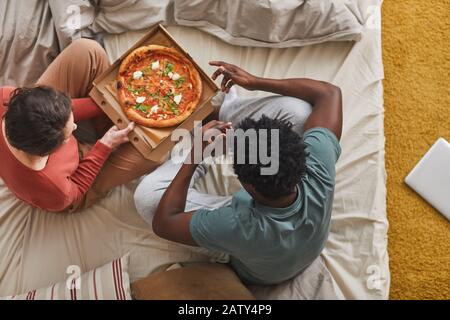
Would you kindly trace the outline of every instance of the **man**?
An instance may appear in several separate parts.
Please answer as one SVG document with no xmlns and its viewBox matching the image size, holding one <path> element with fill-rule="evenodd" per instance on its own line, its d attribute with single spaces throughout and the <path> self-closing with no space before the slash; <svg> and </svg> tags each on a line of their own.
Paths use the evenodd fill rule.
<svg viewBox="0 0 450 320">
<path fill-rule="evenodd" d="M 223 74 L 221 89 L 227 93 L 235 83 L 249 90 L 261 90 L 283 95 L 259 99 L 242 100 L 238 103 L 224 104 L 219 113 L 219 120 L 230 121 L 245 132 L 249 130 L 279 130 L 279 167 L 277 173 L 270 175 L 262 175 L 260 170 L 267 167 L 258 154 L 256 164 L 249 160 L 252 156 L 249 145 L 256 142 L 258 151 L 262 146 L 261 139 L 247 142 L 244 154 L 244 163 L 236 162 L 239 155 L 235 153 L 234 170 L 243 188 L 231 198 L 202 194 L 191 187 L 204 172 L 203 165 L 185 163 L 177 166 L 170 161 L 144 179 L 135 194 L 135 201 L 139 212 L 153 227 L 154 232 L 162 238 L 188 245 L 201 247 L 228 254 L 233 268 L 244 282 L 250 284 L 276 284 L 291 278 L 300 273 L 318 257 L 324 246 L 329 232 L 335 181 L 335 164 L 340 154 L 339 141 L 342 129 L 342 101 L 340 89 L 329 83 L 307 79 L 294 79 L 278 80 L 258 78 L 235 66 L 224 62 L 210 62 L 219 68 L 213 75 L 213 80 Z M 230 126 L 227 122 L 214 121 L 202 127 L 205 134 L 211 127 L 224 131 Z M 308 117 L 309 107 L 303 100 L 312 105 L 312 111 Z M 270 117 L 262 116 L 263 112 Z"/>
</svg>

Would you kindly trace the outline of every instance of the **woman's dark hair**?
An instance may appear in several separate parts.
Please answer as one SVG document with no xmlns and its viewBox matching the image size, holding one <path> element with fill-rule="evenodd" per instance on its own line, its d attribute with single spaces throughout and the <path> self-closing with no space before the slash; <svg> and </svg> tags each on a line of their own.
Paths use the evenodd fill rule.
<svg viewBox="0 0 450 320">
<path fill-rule="evenodd" d="M 69 96 L 50 87 L 42 86 L 31 88 L 18 88 L 12 93 L 5 116 L 5 129 L 8 142 L 15 148 L 32 155 L 43 156 L 48 155 L 61 146 L 65 139 L 64 129 L 71 115 L 71 101 Z"/>
<path fill-rule="evenodd" d="M 260 194 L 269 199 L 277 199 L 283 196 L 287 196 L 295 190 L 295 186 L 299 183 L 306 172 L 306 166 L 305 162 L 307 153 L 301 136 L 292 129 L 292 124 L 288 121 L 276 119 L 272 119 L 262 114 L 262 117 L 258 120 L 247 118 L 238 124 L 237 129 L 241 129 L 245 132 L 249 130 L 255 130 L 258 137 L 255 142 L 245 141 L 245 163 L 239 163 L 236 151 L 234 154 L 234 170 L 239 180 L 245 183 L 251 184 Z M 279 167 L 277 173 L 272 175 L 261 175 L 261 168 L 269 166 L 261 163 L 259 151 L 261 141 L 259 133 L 261 129 L 272 130 L 278 130 L 279 134 L 279 139 L 278 143 L 279 147 Z M 257 159 L 256 163 L 251 163 L 250 143 L 256 144 L 257 155 Z M 271 148 L 270 133 L 267 136 L 267 143 L 268 153 L 272 153 Z"/>
</svg>

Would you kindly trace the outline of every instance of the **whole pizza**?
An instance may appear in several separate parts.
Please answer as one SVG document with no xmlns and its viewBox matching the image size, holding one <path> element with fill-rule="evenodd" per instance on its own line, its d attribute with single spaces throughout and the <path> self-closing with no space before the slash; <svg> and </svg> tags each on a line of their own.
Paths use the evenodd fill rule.
<svg viewBox="0 0 450 320">
<path fill-rule="evenodd" d="M 119 101 L 123 110 L 128 118 L 138 124 L 148 127 L 169 127 L 177 125 L 190 116 L 199 103 L 202 93 L 202 83 L 199 73 L 191 62 L 175 49 L 157 45 L 149 45 L 137 49 L 124 59 L 119 69 L 117 86 Z"/>
</svg>

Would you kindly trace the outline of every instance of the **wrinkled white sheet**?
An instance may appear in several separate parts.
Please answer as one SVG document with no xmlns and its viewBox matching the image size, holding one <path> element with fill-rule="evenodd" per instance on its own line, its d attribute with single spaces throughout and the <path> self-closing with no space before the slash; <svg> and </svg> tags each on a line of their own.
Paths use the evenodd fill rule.
<svg viewBox="0 0 450 320">
<path fill-rule="evenodd" d="M 0 1 L 0 86 L 11 85 L 23 86 L 26 85 L 33 85 L 38 78 L 59 52 L 57 37 L 51 12 L 47 1 L 35 0 L 17 0 L 15 1 Z"/>
</svg>

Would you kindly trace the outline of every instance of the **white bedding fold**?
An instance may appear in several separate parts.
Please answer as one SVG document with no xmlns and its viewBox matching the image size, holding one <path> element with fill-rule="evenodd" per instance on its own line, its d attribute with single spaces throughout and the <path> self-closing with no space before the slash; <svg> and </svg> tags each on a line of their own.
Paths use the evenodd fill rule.
<svg viewBox="0 0 450 320">
<path fill-rule="evenodd" d="M 187 0 L 176 0 L 175 5 L 175 21 L 178 25 L 194 27 L 211 34 L 228 43 L 241 46 L 284 48 L 309 45 L 329 41 L 358 41 L 361 37 L 364 21 L 356 1 L 312 0 L 286 0 L 282 1 L 272 0 L 253 1 L 237 0 L 226 0 L 222 1 L 208 0 L 195 1 Z"/>
<path fill-rule="evenodd" d="M 166 25 L 175 25 L 195 27 L 233 45 L 260 47 L 284 48 L 298 46 L 302 46 L 329 41 L 358 41 L 363 31 L 364 19 L 364 1 L 358 0 L 341 1 L 337 0 L 263 0 L 257 1 L 235 0 L 132 0 L 95 0 L 90 2 L 78 0 L 51 0 L 50 4 L 55 17 L 59 34 L 64 36 L 63 41 L 85 34 L 103 32 L 111 34 L 117 34 L 129 31 L 145 29 L 158 23 Z M 80 7 L 80 27 L 70 29 L 66 27 L 66 22 L 75 18 L 71 7 Z"/>
</svg>

